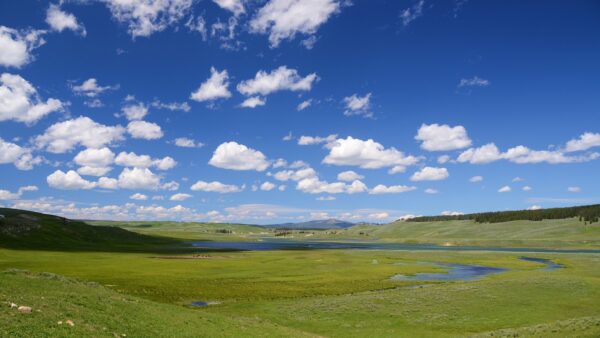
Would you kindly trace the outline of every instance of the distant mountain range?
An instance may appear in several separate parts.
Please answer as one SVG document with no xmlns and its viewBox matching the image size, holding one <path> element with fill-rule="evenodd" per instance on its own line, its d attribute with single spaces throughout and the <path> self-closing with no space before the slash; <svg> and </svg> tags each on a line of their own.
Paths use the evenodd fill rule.
<svg viewBox="0 0 600 338">
<path fill-rule="evenodd" d="M 343 221 L 336 219 L 326 219 L 324 220 L 314 220 L 305 222 L 293 223 L 287 223 L 267 225 L 264 226 L 269 228 L 284 229 L 290 229 L 299 230 L 304 229 L 308 230 L 329 229 L 343 229 L 351 227 L 355 225 L 354 223 Z"/>
</svg>

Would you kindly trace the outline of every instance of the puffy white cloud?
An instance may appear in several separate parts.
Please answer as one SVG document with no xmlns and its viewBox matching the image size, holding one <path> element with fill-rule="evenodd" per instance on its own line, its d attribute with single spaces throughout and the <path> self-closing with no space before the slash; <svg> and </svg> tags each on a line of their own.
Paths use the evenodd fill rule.
<svg viewBox="0 0 600 338">
<path fill-rule="evenodd" d="M 321 196 L 317 198 L 316 199 L 316 200 L 321 201 L 331 201 L 336 200 L 336 197 L 334 196 Z"/>
<path fill-rule="evenodd" d="M 170 198 L 171 201 L 182 201 L 192 197 L 192 195 L 184 193 L 179 193 L 172 195 Z"/>
<path fill-rule="evenodd" d="M 572 187 L 568 187 L 567 190 L 569 192 L 576 193 L 581 192 L 581 188 L 576 186 L 570 186 Z"/>
<path fill-rule="evenodd" d="M 490 143 L 483 146 L 476 148 L 471 148 L 461 153 L 457 159 L 457 161 L 462 163 L 467 162 L 474 164 L 483 164 L 492 162 L 500 159 L 502 156 L 496 145 L 492 143 Z"/>
<path fill-rule="evenodd" d="M 285 170 L 277 172 L 272 176 L 277 180 L 282 181 L 286 181 L 290 180 L 297 181 L 307 178 L 317 177 L 316 171 L 309 167 L 301 168 L 297 170 Z"/>
<path fill-rule="evenodd" d="M 533 189 L 529 186 L 525 186 L 521 188 L 523 189 L 521 190 L 526 191 L 530 191 Z"/>
<path fill-rule="evenodd" d="M 7 142 L 0 138 L 0 164 L 13 163 L 17 169 L 22 170 L 31 170 L 33 166 L 41 163 L 43 158 L 39 157 L 35 157 L 31 154 L 31 150 L 10 142 Z"/>
<path fill-rule="evenodd" d="M 566 152 L 583 151 L 595 147 L 600 147 L 600 133 L 595 133 L 587 132 L 583 134 L 577 139 L 573 139 L 567 142 L 565 149 Z"/>
<path fill-rule="evenodd" d="M 483 176 L 474 176 L 470 178 L 469 181 L 473 183 L 480 182 L 484 180 Z"/>
<path fill-rule="evenodd" d="M 186 102 L 180 102 L 182 103 L 175 102 L 165 103 L 158 100 L 154 100 L 151 104 L 152 107 L 159 109 L 166 109 L 172 111 L 180 111 L 189 112 L 191 109 L 190 105 Z"/>
<path fill-rule="evenodd" d="M 523 178 L 516 176 L 518 177 L 514 177 L 512 180 L 512 182 L 520 182 L 524 180 Z"/>
<path fill-rule="evenodd" d="M 118 165 L 128 167 L 147 168 L 153 166 L 160 170 L 168 170 L 176 166 L 177 162 L 172 158 L 168 156 L 161 159 L 153 159 L 148 155 L 138 155 L 133 152 L 122 152 L 117 155 L 114 162 Z"/>
<path fill-rule="evenodd" d="M 64 153 L 72 149 L 79 144 L 89 148 L 102 148 L 102 147 L 124 139 L 123 135 L 126 130 L 119 125 L 115 126 L 108 126 L 97 123 L 87 117 L 81 116 L 77 118 L 54 124 L 47 129 L 45 133 L 35 138 L 36 145 L 40 148 L 44 148 L 48 151 L 54 153 Z"/>
<path fill-rule="evenodd" d="M 75 163 L 81 166 L 98 167 L 106 167 L 110 165 L 114 162 L 114 153 L 107 147 L 99 148 L 89 148 L 82 151 L 77 154 L 74 159 Z"/>
<path fill-rule="evenodd" d="M 165 190 L 174 191 L 179 189 L 179 183 L 175 181 L 169 181 L 171 182 L 164 183 L 161 188 Z"/>
<path fill-rule="evenodd" d="M 80 175 L 93 176 L 98 176 L 96 177 L 104 176 L 109 173 L 112 169 L 111 167 L 98 167 L 85 166 L 78 168 L 77 171 Z"/>
<path fill-rule="evenodd" d="M 157 124 L 151 122 L 141 121 L 133 121 L 128 124 L 127 129 L 128 133 L 134 138 L 139 139 L 144 139 L 149 140 L 158 139 L 163 137 L 163 133 L 161 127 Z"/>
<path fill-rule="evenodd" d="M 189 148 L 199 148 L 205 145 L 202 143 L 189 138 L 182 137 L 180 138 L 176 138 L 173 142 L 176 146 L 180 147 Z"/>
<path fill-rule="evenodd" d="M 266 181 L 267 182 L 263 182 L 260 186 L 260 189 L 264 191 L 269 191 L 275 188 L 276 186 L 276 185 L 270 182 Z"/>
<path fill-rule="evenodd" d="M 466 79 L 464 78 L 460 80 L 458 87 L 486 87 L 490 85 L 490 81 L 475 76 L 472 78 Z"/>
<path fill-rule="evenodd" d="M 110 90 L 114 90 L 118 88 L 118 85 L 112 86 L 102 86 L 98 84 L 96 78 L 90 78 L 86 80 L 81 84 L 72 86 L 72 89 L 75 94 L 82 95 L 89 97 L 95 97 L 101 94 L 106 91 Z"/>
<path fill-rule="evenodd" d="M 0 77 L 0 122 L 10 120 L 21 122 L 28 124 L 32 124 L 54 111 L 62 111 L 64 107 L 63 103 L 59 100 L 52 98 L 47 99 L 46 102 L 42 101 L 34 87 L 21 76 L 7 73 L 3 73 Z M 0 45 L 0 51 L 2 46 Z"/>
<path fill-rule="evenodd" d="M 210 165 L 220 168 L 235 170 L 250 170 L 263 171 L 268 168 L 269 164 L 265 156 L 262 152 L 255 150 L 244 145 L 233 142 L 225 142 L 218 146 L 214 152 L 209 162 Z"/>
<path fill-rule="evenodd" d="M 148 198 L 148 196 L 144 194 L 138 193 L 136 193 L 132 195 L 128 198 L 135 200 L 147 200 Z"/>
<path fill-rule="evenodd" d="M 380 184 L 371 189 L 369 193 L 372 194 L 382 194 L 397 193 L 401 193 L 416 190 L 416 187 L 412 186 L 400 185 L 387 186 Z"/>
<path fill-rule="evenodd" d="M 31 30 L 21 31 L 4 26 L 0 26 L 0 66 L 13 67 L 18 68 L 32 61 L 34 58 L 31 54 L 32 50 L 46 43 L 42 36 L 44 35 L 45 31 L 37 30 Z"/>
<path fill-rule="evenodd" d="M 228 90 L 229 82 L 229 78 L 227 70 L 220 71 L 220 72 L 213 67 L 210 68 L 211 75 L 206 81 L 202 83 L 198 89 L 191 94 L 190 99 L 200 102 L 216 100 L 217 99 L 225 99 L 229 98 L 233 94 Z"/>
<path fill-rule="evenodd" d="M 344 181 L 349 182 L 356 180 L 360 180 L 364 178 L 365 177 L 353 171 L 343 171 L 345 172 L 341 172 L 337 175 L 337 179 L 340 181 Z"/>
<path fill-rule="evenodd" d="M 306 136 L 302 135 L 298 140 L 298 145 L 311 145 L 325 143 L 325 144 L 329 144 L 336 140 L 338 135 L 336 134 L 331 134 L 326 137 L 312 136 Z"/>
<path fill-rule="evenodd" d="M 156 32 L 159 32 L 176 23 L 186 16 L 195 1 L 191 0 L 162 0 L 158 1 L 152 0 L 106 0 L 105 2 L 114 17 L 118 22 L 127 24 L 129 33 L 133 38 L 138 37 L 147 37 Z"/>
<path fill-rule="evenodd" d="M 437 162 L 440 164 L 444 164 L 447 163 L 451 159 L 449 155 L 442 155 L 437 158 Z"/>
<path fill-rule="evenodd" d="M 443 211 L 442 210 L 441 215 L 446 216 L 455 216 L 464 215 L 464 213 L 459 211 Z"/>
<path fill-rule="evenodd" d="M 217 181 L 209 182 L 202 181 L 198 181 L 193 185 L 191 186 L 191 190 L 196 191 L 214 192 L 221 193 L 233 193 L 242 191 L 244 187 L 239 187 L 235 185 L 230 185 L 221 183 Z"/>
<path fill-rule="evenodd" d="M 330 153 L 323 159 L 323 163 L 327 164 L 338 165 L 358 166 L 367 169 L 376 169 L 391 166 L 410 166 L 418 163 L 420 159 L 413 156 L 406 156 L 401 152 L 392 147 L 387 149 L 380 144 L 371 139 L 366 140 L 356 139 L 349 136 L 345 139 L 339 139 L 330 144 Z"/>
<path fill-rule="evenodd" d="M 344 193 L 350 194 L 364 192 L 368 190 L 367 186 L 362 182 L 358 180 L 353 181 L 350 185 L 343 182 L 336 182 L 330 183 L 320 180 L 316 177 L 310 177 L 299 180 L 297 184 L 296 189 L 310 194 L 327 193 L 331 194 Z"/>
<path fill-rule="evenodd" d="M 392 175 L 395 174 L 400 173 L 404 173 L 406 170 L 406 166 L 401 165 L 397 165 L 395 166 L 394 166 L 388 170 L 388 174 Z"/>
<path fill-rule="evenodd" d="M 353 116 L 357 115 L 365 117 L 372 117 L 373 113 L 371 110 L 370 104 L 371 92 L 361 97 L 356 94 L 352 95 L 343 99 L 345 106 L 344 116 Z"/>
<path fill-rule="evenodd" d="M 124 168 L 120 174 L 118 180 L 118 187 L 126 189 L 140 189 L 153 190 L 158 188 L 160 184 L 160 178 L 147 168 Z"/>
<path fill-rule="evenodd" d="M 118 180 L 113 178 L 104 177 L 100 177 L 98 181 L 98 185 L 100 188 L 107 189 L 118 189 Z"/>
<path fill-rule="evenodd" d="M 56 31 L 61 32 L 66 29 L 71 30 L 84 36 L 86 35 L 86 31 L 84 26 L 78 22 L 76 17 L 72 14 L 61 10 L 60 6 L 51 3 L 46 13 L 46 21 L 52 30 Z"/>
<path fill-rule="evenodd" d="M 423 9 L 425 2 L 424 0 L 420 0 L 416 2 L 411 6 L 401 11 L 400 16 L 402 22 L 405 27 L 422 15 Z"/>
<path fill-rule="evenodd" d="M 174 168 L 177 164 L 177 162 L 172 158 L 168 156 L 161 159 L 155 160 L 152 164 L 159 170 L 168 170 Z"/>
<path fill-rule="evenodd" d="M 138 103 L 134 104 L 130 104 L 123 107 L 122 110 L 123 113 L 128 120 L 133 121 L 142 120 L 148 113 L 148 107 L 146 106 L 142 103 Z"/>
<path fill-rule="evenodd" d="M 55 172 L 47 176 L 47 182 L 50 187 L 63 190 L 68 190 L 91 189 L 96 187 L 96 183 L 88 181 L 82 178 L 76 171 L 70 170 L 66 173 L 60 170 L 56 170 Z"/>
<path fill-rule="evenodd" d="M 266 5 L 262 7 L 250 22 L 250 31 L 254 33 L 269 34 L 269 40 L 271 47 L 277 47 L 283 39 L 292 39 L 298 33 L 311 35 L 334 14 L 338 12 L 341 6 L 340 1 L 332 0 L 306 0 L 302 1 L 294 0 L 269 0 Z"/>
<path fill-rule="evenodd" d="M 424 190 L 425 193 L 430 194 L 436 194 L 440 192 L 436 189 L 430 188 L 428 188 Z"/>
<path fill-rule="evenodd" d="M 0 200 L 12 200 L 19 199 L 22 195 L 24 192 L 31 191 L 37 191 L 39 187 L 32 185 L 28 186 L 24 186 L 19 188 L 17 192 L 14 193 L 7 190 L 0 189 Z"/>
<path fill-rule="evenodd" d="M 430 181 L 443 180 L 450 176 L 446 168 L 434 167 L 424 167 L 419 171 L 415 172 L 410 179 L 412 181 Z"/>
<path fill-rule="evenodd" d="M 245 11 L 244 4 L 242 0 L 213 0 L 213 2 L 220 6 L 222 8 L 231 12 L 235 15 L 237 16 L 241 14 L 245 13 Z"/>
<path fill-rule="evenodd" d="M 501 193 L 507 192 L 510 192 L 512 190 L 510 186 L 504 186 L 502 187 L 497 191 Z"/>
<path fill-rule="evenodd" d="M 246 99 L 240 104 L 241 107 L 246 108 L 255 108 L 258 106 L 264 106 L 266 103 L 266 98 L 262 98 L 259 96 L 254 96 Z"/>
<path fill-rule="evenodd" d="M 307 99 L 309 100 L 302 101 L 297 107 L 297 111 L 301 111 L 307 108 L 312 105 L 312 99 Z"/>
<path fill-rule="evenodd" d="M 300 76 L 297 70 L 288 68 L 285 66 L 281 66 L 269 73 L 262 70 L 258 71 L 253 79 L 246 80 L 241 82 L 237 85 L 237 90 L 241 93 L 247 96 L 255 95 L 259 94 L 265 96 L 272 93 L 283 90 L 298 91 L 307 91 L 311 89 L 313 84 L 318 78 L 315 72 L 304 77 Z"/>
<path fill-rule="evenodd" d="M 418 131 L 417 135 L 415 137 L 416 140 L 421 141 L 421 148 L 428 151 L 445 151 L 465 148 L 470 146 L 472 142 L 468 136 L 465 128 L 461 126 L 450 127 L 449 125 L 444 125 L 432 124 L 430 125 L 422 124 Z"/>
</svg>

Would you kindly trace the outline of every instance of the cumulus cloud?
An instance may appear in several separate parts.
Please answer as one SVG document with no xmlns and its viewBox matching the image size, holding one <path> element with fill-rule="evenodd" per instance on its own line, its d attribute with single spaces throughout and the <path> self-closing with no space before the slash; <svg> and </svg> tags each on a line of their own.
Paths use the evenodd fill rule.
<svg viewBox="0 0 600 338">
<path fill-rule="evenodd" d="M 356 180 L 360 180 L 364 178 L 365 177 L 353 171 L 343 171 L 345 172 L 341 172 L 337 175 L 337 179 L 340 181 L 344 181 L 349 182 Z"/>
<path fill-rule="evenodd" d="M 42 158 L 38 156 L 34 157 L 31 153 L 31 149 L 22 147 L 14 143 L 8 142 L 0 138 L 0 164 L 6 164 L 10 163 L 14 164 L 17 169 L 22 170 L 31 170 L 33 166 L 42 163 Z"/>
<path fill-rule="evenodd" d="M 0 77 L 0 122 L 10 120 L 31 124 L 35 123 L 52 112 L 63 110 L 64 105 L 59 99 L 49 98 L 44 102 L 39 96 L 36 89 L 30 83 L 20 76 L 7 73 L 3 73 Z M 0 51 L 2 46 L 0 42 Z"/>
<path fill-rule="evenodd" d="M 322 181 L 316 177 L 310 177 L 300 180 L 297 184 L 296 189 L 307 193 L 314 194 L 325 193 L 332 194 L 345 193 L 350 194 L 364 192 L 368 190 L 367 186 L 363 182 L 356 180 L 349 184 L 342 182 L 337 182 L 329 183 L 325 181 Z"/>
<path fill-rule="evenodd" d="M 269 167 L 269 163 L 263 153 L 236 142 L 225 142 L 218 146 L 214 152 L 209 162 L 210 165 L 220 168 L 235 170 L 250 170 L 263 171 Z"/>
<path fill-rule="evenodd" d="M 327 164 L 338 165 L 358 166 L 367 169 L 376 169 L 384 167 L 397 166 L 405 167 L 416 164 L 421 160 L 413 156 L 406 156 L 400 151 L 392 147 L 387 149 L 380 144 L 371 139 L 366 140 L 356 139 L 349 136 L 345 139 L 339 139 L 330 144 L 329 154 L 323 159 L 323 163 Z"/>
<path fill-rule="evenodd" d="M 450 176 L 449 175 L 447 168 L 431 167 L 425 167 L 420 170 L 416 172 L 411 176 L 410 181 L 430 181 L 443 180 Z"/>
<path fill-rule="evenodd" d="M 86 32 L 85 28 L 82 24 L 78 22 L 77 18 L 73 14 L 65 12 L 61 9 L 59 5 L 51 4 L 48 9 L 46 13 L 46 22 L 54 31 L 61 32 L 66 29 L 72 30 L 72 31 L 82 35 L 82 36 L 86 36 Z"/>
<path fill-rule="evenodd" d="M 112 15 L 118 22 L 127 24 L 129 33 L 133 38 L 140 37 L 147 37 L 156 32 L 161 31 L 178 22 L 187 15 L 194 2 L 193 0 L 163 0 L 159 1 L 145 0 L 130 0 L 126 1 L 118 0 L 106 0 L 105 2 L 111 12 Z"/>
<path fill-rule="evenodd" d="M 123 140 L 125 129 L 119 125 L 115 126 L 108 126 L 97 123 L 87 117 L 80 116 L 76 118 L 54 124 L 47 129 L 45 133 L 35 138 L 35 143 L 38 148 L 43 148 L 52 153 L 64 153 L 73 149 L 75 146 L 80 145 L 90 148 L 101 148 L 107 145 Z"/>
<path fill-rule="evenodd" d="M 172 111 L 178 111 L 189 112 L 191 109 L 190 105 L 186 102 L 167 102 L 169 103 L 162 102 L 158 100 L 154 100 L 151 104 L 152 107 L 159 109 L 166 109 Z"/>
<path fill-rule="evenodd" d="M 369 191 L 370 194 L 380 194 L 401 193 L 416 190 L 416 187 L 412 186 L 400 185 L 387 186 L 380 184 L 379 184 Z"/>
<path fill-rule="evenodd" d="M 241 82 L 237 85 L 237 90 L 244 95 L 249 96 L 259 94 L 263 96 L 279 91 L 285 90 L 296 91 L 307 91 L 311 90 L 313 84 L 318 78 L 317 73 L 312 73 L 304 77 L 300 76 L 297 70 L 288 68 L 285 66 L 281 66 L 269 73 L 262 70 L 258 71 L 253 79 L 246 80 Z"/>
<path fill-rule="evenodd" d="M 179 193 L 172 195 L 169 199 L 172 201 L 183 201 L 187 199 L 192 197 L 192 195 L 184 193 Z"/>
<path fill-rule="evenodd" d="M 90 176 L 95 176 L 97 177 L 104 176 L 109 173 L 112 169 L 112 167 L 98 167 L 84 166 L 77 169 L 77 173 L 81 175 Z"/>
<path fill-rule="evenodd" d="M 123 114 L 128 120 L 133 121 L 142 120 L 148 113 L 148 107 L 142 103 L 137 103 L 135 104 L 130 104 L 123 107 L 122 110 Z"/>
<path fill-rule="evenodd" d="M 148 196 L 144 194 L 138 193 L 136 193 L 132 195 L 128 198 L 135 200 L 147 200 L 148 198 Z"/>
<path fill-rule="evenodd" d="M 144 139 L 148 140 L 159 139 L 163 137 L 163 132 L 161 128 L 158 124 L 150 122 L 142 121 L 133 121 L 128 124 L 127 129 L 128 133 L 135 139 Z"/>
<path fill-rule="evenodd" d="M 530 191 L 533 189 L 529 186 L 525 186 L 521 188 L 523 189 L 521 190 L 526 191 Z"/>
<path fill-rule="evenodd" d="M 282 40 L 293 39 L 297 33 L 310 35 L 314 34 L 322 24 L 324 24 L 331 16 L 339 11 L 341 5 L 340 1 L 332 0 L 308 0 L 304 1 L 290 0 L 269 0 L 258 12 L 249 23 L 251 32 L 262 34 L 269 34 L 269 41 L 272 48 L 277 47 Z"/>
<path fill-rule="evenodd" d="M 70 170 L 66 173 L 60 170 L 56 170 L 55 172 L 47 176 L 47 182 L 50 187 L 63 190 L 69 190 L 92 189 L 97 186 L 95 182 L 88 181 L 82 178 L 76 171 Z"/>
<path fill-rule="evenodd" d="M 536 163 L 540 163 L 544 162 L 552 164 L 571 163 L 585 162 L 594 160 L 600 157 L 600 153 L 594 153 L 577 156 L 570 156 L 560 150 L 533 150 L 521 145 L 509 149 L 505 152 L 501 152 L 494 143 L 490 143 L 477 148 L 469 148 L 458 156 L 457 161 L 462 163 L 483 164 L 492 162 L 503 159 L 519 164 Z"/>
<path fill-rule="evenodd" d="M 215 3 L 222 8 L 231 12 L 235 15 L 237 16 L 241 14 L 245 13 L 245 11 L 244 4 L 242 0 L 213 0 L 214 4 Z"/>
<path fill-rule="evenodd" d="M 424 190 L 425 193 L 430 194 L 436 194 L 440 192 L 436 189 L 430 188 L 428 188 Z"/>
<path fill-rule="evenodd" d="M 216 100 L 217 99 L 225 99 L 229 98 L 233 94 L 228 90 L 229 82 L 229 78 L 227 70 L 220 71 L 220 72 L 213 67 L 210 68 L 211 75 L 206 81 L 202 83 L 198 89 L 191 94 L 190 99 L 200 102 Z"/>
<path fill-rule="evenodd" d="M 411 6 L 405 9 L 400 12 L 400 17 L 404 26 L 407 26 L 423 14 L 423 9 L 425 2 L 424 0 L 421 0 L 417 1 Z"/>
<path fill-rule="evenodd" d="M 479 182 L 483 181 L 483 176 L 474 176 L 470 178 L 469 181 L 473 183 Z"/>
<path fill-rule="evenodd" d="M 459 88 L 464 87 L 486 87 L 490 85 L 490 81 L 475 76 L 472 78 L 465 78 L 461 79 L 458 85 Z"/>
<path fill-rule="evenodd" d="M 124 168 L 119 176 L 118 181 L 118 187 L 126 189 L 140 189 L 153 190 L 157 189 L 160 185 L 160 178 L 147 168 L 139 168 Z"/>
<path fill-rule="evenodd" d="M 37 191 L 39 187 L 32 185 L 28 185 L 30 186 L 25 186 L 21 187 L 15 192 L 14 193 L 10 191 L 2 189 L 0 189 L 0 200 L 12 200 L 19 199 L 22 195 L 24 192 L 31 191 Z"/>
<path fill-rule="evenodd" d="M 276 180 L 282 181 L 286 181 L 290 180 L 297 181 L 307 178 L 317 177 L 316 171 L 309 167 L 302 168 L 295 170 L 286 170 L 280 171 L 272 175 Z"/>
<path fill-rule="evenodd" d="M 275 188 L 276 186 L 276 185 L 270 182 L 266 181 L 267 182 L 263 182 L 260 186 L 260 190 L 265 191 L 269 191 Z"/>
<path fill-rule="evenodd" d="M 576 193 L 581 192 L 581 188 L 576 186 L 570 186 L 572 187 L 568 187 L 567 190 L 569 192 Z"/>
<path fill-rule="evenodd" d="M 302 101 L 297 107 L 297 111 L 301 111 L 307 108 L 312 105 L 312 99 L 307 99 L 309 100 Z"/>
<path fill-rule="evenodd" d="M 568 141 L 566 145 L 565 150 L 567 152 L 583 151 L 595 147 L 600 147 L 600 133 L 595 133 L 587 132 L 582 134 L 579 138 Z"/>
<path fill-rule="evenodd" d="M 172 158 L 168 156 L 161 159 L 154 159 L 147 155 L 138 155 L 133 152 L 120 152 L 115 159 L 114 163 L 121 166 L 129 167 L 144 168 L 148 168 L 152 166 L 160 170 L 168 170 L 176 166 L 177 162 Z"/>
<path fill-rule="evenodd" d="M 504 186 L 502 187 L 497 191 L 501 193 L 510 192 L 512 190 L 510 186 Z"/>
<path fill-rule="evenodd" d="M 416 140 L 421 141 L 421 148 L 428 151 L 445 151 L 465 148 L 470 146 L 472 142 L 468 136 L 466 130 L 463 126 L 459 126 L 451 127 L 447 125 L 432 124 L 430 125 L 422 124 L 418 131 L 417 135 L 415 137 Z"/>
<path fill-rule="evenodd" d="M 189 148 L 199 148 L 205 145 L 202 143 L 189 138 L 182 137 L 180 138 L 176 138 L 173 142 L 176 146 L 180 147 Z"/>
<path fill-rule="evenodd" d="M 332 134 L 325 137 L 313 136 L 301 136 L 298 140 L 298 145 L 311 145 L 325 143 L 325 144 L 329 144 L 336 140 L 338 135 L 336 134 Z"/>
<path fill-rule="evenodd" d="M 246 99 L 240 104 L 241 107 L 246 108 L 255 108 L 259 106 L 264 106 L 266 103 L 266 98 L 262 98 L 259 96 L 254 96 Z"/>
<path fill-rule="evenodd" d="M 217 181 L 209 182 L 202 181 L 198 181 L 193 185 L 191 186 L 191 190 L 196 191 L 214 192 L 221 193 L 233 193 L 242 191 L 244 187 L 241 187 L 234 185 L 223 184 L 223 183 Z"/>
<path fill-rule="evenodd" d="M 75 163 L 81 166 L 98 167 L 105 167 L 111 165 L 114 161 L 114 154 L 107 146 L 102 148 L 89 148 L 82 151 L 77 154 L 74 159 Z"/>
<path fill-rule="evenodd" d="M 446 216 L 455 216 L 464 215 L 464 213 L 459 211 L 443 211 L 442 210 L 441 215 Z"/>
<path fill-rule="evenodd" d="M 32 50 L 44 44 L 45 40 L 43 38 L 45 31 L 39 30 L 17 30 L 4 26 L 0 26 L 0 66 L 20 68 L 22 66 L 31 62 L 34 58 L 31 54 Z"/>
<path fill-rule="evenodd" d="M 354 116 L 373 117 L 373 113 L 371 110 L 371 102 L 370 104 L 371 92 L 361 97 L 354 93 L 352 96 L 346 97 L 343 100 L 345 107 L 344 116 Z"/>
</svg>

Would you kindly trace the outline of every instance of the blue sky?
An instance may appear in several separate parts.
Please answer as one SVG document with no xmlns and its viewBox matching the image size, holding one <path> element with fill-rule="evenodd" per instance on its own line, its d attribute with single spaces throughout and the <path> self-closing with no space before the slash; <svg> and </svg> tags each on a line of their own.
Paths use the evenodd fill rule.
<svg viewBox="0 0 600 338">
<path fill-rule="evenodd" d="M 272 223 L 333 217 L 354 221 L 385 222 L 412 215 L 551 207 L 600 202 L 600 158 L 600 4 L 596 1 L 440 1 L 238 0 L 24 1 L 1 1 L 0 7 L 0 204 L 79 218 L 130 219 L 162 219 Z"/>
</svg>

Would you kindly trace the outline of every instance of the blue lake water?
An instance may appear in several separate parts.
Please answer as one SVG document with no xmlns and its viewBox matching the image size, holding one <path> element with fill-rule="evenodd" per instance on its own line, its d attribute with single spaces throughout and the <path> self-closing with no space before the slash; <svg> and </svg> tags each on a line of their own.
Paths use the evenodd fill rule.
<svg viewBox="0 0 600 338">
<path fill-rule="evenodd" d="M 190 305 L 194 307 L 204 307 L 209 305 L 209 303 L 208 302 L 200 301 L 194 301 L 196 302 L 192 302 Z"/>
<path fill-rule="evenodd" d="M 315 241 L 305 241 L 274 239 L 268 239 L 263 241 L 249 242 L 205 241 L 192 242 L 193 246 L 200 248 L 224 250 L 253 251 L 286 250 L 336 249 L 382 250 L 403 250 L 407 251 L 422 250 L 457 251 L 484 251 L 507 252 L 534 253 L 587 253 L 600 254 L 600 250 L 596 249 L 556 249 L 534 248 L 481 247 L 482 246 L 444 246 L 432 244 L 383 243 L 365 242 L 337 242 Z"/>
<path fill-rule="evenodd" d="M 545 264 L 545 267 L 541 269 L 545 271 L 550 271 L 555 270 L 560 268 L 564 268 L 564 266 L 548 259 L 541 258 L 527 257 L 520 257 L 521 260 L 539 263 Z"/>
<path fill-rule="evenodd" d="M 459 264 L 439 263 L 433 263 L 423 262 L 423 263 L 445 268 L 447 271 L 436 273 L 417 273 L 413 275 L 405 275 L 401 274 L 391 277 L 392 280 L 407 281 L 454 281 L 461 280 L 465 281 L 472 280 L 477 280 L 486 275 L 508 271 L 508 269 L 483 266 Z"/>
</svg>

